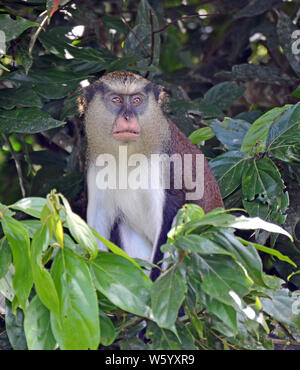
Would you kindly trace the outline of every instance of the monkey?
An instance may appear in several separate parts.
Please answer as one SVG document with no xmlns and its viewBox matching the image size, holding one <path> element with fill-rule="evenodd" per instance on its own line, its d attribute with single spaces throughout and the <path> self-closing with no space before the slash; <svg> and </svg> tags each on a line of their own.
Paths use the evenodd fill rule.
<svg viewBox="0 0 300 370">
<path fill-rule="evenodd" d="M 87 140 L 87 188 L 88 194 L 87 223 L 105 238 L 110 240 L 123 249 L 129 256 L 157 264 L 163 257 L 159 247 L 167 242 L 167 235 L 173 224 L 179 209 L 186 203 L 194 203 L 200 205 L 206 213 L 218 207 L 224 207 L 219 188 L 207 161 L 202 153 L 177 127 L 166 115 L 162 109 L 166 95 L 162 87 L 133 72 L 125 71 L 114 71 L 105 75 L 84 89 L 84 93 L 79 100 L 79 111 L 84 117 Z M 193 199 L 192 187 L 198 185 L 192 180 L 195 178 L 204 185 L 199 191 L 200 199 Z M 152 281 L 156 279 L 159 273 L 154 269 L 151 274 Z M 186 168 L 190 174 L 188 181 L 183 181 Z M 127 185 L 130 178 L 136 180 L 131 188 Z M 154 179 L 157 186 L 146 186 Z M 106 250 L 105 246 L 99 241 L 99 249 Z M 192 160 L 200 158 L 196 166 Z M 197 179 L 197 170 L 201 173 L 201 178 Z M 152 163 L 152 158 L 161 159 Z M 132 165 L 128 166 L 128 156 Z M 181 169 L 178 174 L 175 173 L 177 168 Z M 171 157 L 172 163 L 166 164 Z M 135 166 L 138 162 L 140 167 Z"/>
</svg>

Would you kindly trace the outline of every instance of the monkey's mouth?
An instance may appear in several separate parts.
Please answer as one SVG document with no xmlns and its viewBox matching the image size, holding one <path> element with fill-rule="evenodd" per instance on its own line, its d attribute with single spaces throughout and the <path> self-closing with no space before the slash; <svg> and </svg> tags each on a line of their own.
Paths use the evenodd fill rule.
<svg viewBox="0 0 300 370">
<path fill-rule="evenodd" d="M 138 131 L 129 130 L 125 130 L 123 131 L 114 131 L 113 134 L 114 139 L 118 141 L 128 142 L 131 141 L 135 141 L 139 138 L 140 134 L 140 132 Z"/>
</svg>

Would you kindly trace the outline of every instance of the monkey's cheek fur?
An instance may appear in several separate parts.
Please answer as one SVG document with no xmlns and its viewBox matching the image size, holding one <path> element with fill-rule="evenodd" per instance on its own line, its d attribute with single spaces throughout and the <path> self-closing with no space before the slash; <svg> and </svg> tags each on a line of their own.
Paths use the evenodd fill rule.
<svg viewBox="0 0 300 370">
<path fill-rule="evenodd" d="M 120 141 L 125 143 L 128 142 L 135 141 L 140 137 L 140 133 L 126 132 L 117 132 L 112 134 L 115 140 Z"/>
</svg>

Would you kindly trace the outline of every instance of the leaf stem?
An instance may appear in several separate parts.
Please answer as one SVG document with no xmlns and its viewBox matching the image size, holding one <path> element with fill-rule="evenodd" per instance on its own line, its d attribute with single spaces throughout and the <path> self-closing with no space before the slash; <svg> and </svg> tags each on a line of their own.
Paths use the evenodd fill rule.
<svg viewBox="0 0 300 370">
<path fill-rule="evenodd" d="M 4 139 L 8 146 L 12 156 L 15 163 L 16 168 L 19 180 L 20 187 L 22 196 L 24 198 L 26 197 L 26 193 L 23 176 L 20 162 L 19 161 L 11 143 L 7 134 L 3 133 L 2 134 L 2 135 Z"/>
</svg>

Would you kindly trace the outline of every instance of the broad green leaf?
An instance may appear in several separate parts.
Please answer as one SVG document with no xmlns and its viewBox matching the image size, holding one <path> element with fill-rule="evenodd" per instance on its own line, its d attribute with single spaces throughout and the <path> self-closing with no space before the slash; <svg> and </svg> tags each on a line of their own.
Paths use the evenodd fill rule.
<svg viewBox="0 0 300 370">
<path fill-rule="evenodd" d="M 270 298 L 266 298 L 262 297 L 260 299 L 262 306 L 263 310 L 269 315 L 281 323 L 294 326 L 300 329 L 300 318 L 298 309 L 299 303 L 299 296 L 295 295 L 294 298 L 287 289 L 282 289 L 274 292 Z"/>
<path fill-rule="evenodd" d="M 33 284 L 33 280 L 30 265 L 30 242 L 28 233 L 22 223 L 9 216 L 5 216 L 2 220 L 2 225 L 3 231 L 7 239 L 12 250 L 15 273 L 13 277 L 13 286 L 18 300 L 20 304 L 25 312 L 26 307 L 26 303 L 31 289 Z"/>
<path fill-rule="evenodd" d="M 181 232 L 191 233 L 194 230 L 199 227 L 208 225 L 218 227 L 230 227 L 231 223 L 235 221 L 235 217 L 232 215 L 228 214 L 225 210 L 220 208 L 216 208 L 215 210 L 209 212 L 203 216 L 198 218 L 196 218 L 186 223 L 182 228 Z"/>
<path fill-rule="evenodd" d="M 291 96 L 296 97 L 294 98 L 299 98 L 300 100 L 300 85 L 292 92 Z"/>
<path fill-rule="evenodd" d="M 123 57 L 111 62 L 108 67 L 106 71 L 107 72 L 109 72 L 121 70 L 126 70 L 130 69 L 130 65 L 135 63 L 141 60 L 141 57 L 133 55 L 131 56 Z"/>
<path fill-rule="evenodd" d="M 153 322 L 151 320 L 147 326 L 146 337 L 152 341 L 153 345 L 153 349 L 158 350 L 195 350 L 196 348 L 194 344 L 194 340 L 189 330 L 184 325 L 180 324 L 176 325 L 176 331 L 178 335 L 177 337 L 173 332 L 169 331 L 171 330 L 161 328 Z M 156 362 L 153 363 L 156 364 Z"/>
<path fill-rule="evenodd" d="M 251 280 L 246 276 L 244 271 L 240 266 L 233 258 L 225 255 L 217 255 L 207 256 L 209 255 L 202 256 L 193 254 L 190 258 L 194 259 L 194 274 L 198 273 L 201 280 L 200 285 L 202 290 L 210 296 L 225 304 L 236 307 L 236 303 L 233 297 L 237 295 L 240 299 L 248 293 L 251 285 Z"/>
<path fill-rule="evenodd" d="M 128 28 L 124 22 L 118 17 L 116 16 L 106 15 L 101 17 L 101 22 L 102 22 L 104 26 L 108 31 L 112 29 L 116 30 L 119 34 L 127 34 L 128 32 Z"/>
<path fill-rule="evenodd" d="M 27 346 L 25 336 L 24 329 L 23 331 L 24 314 L 22 310 L 18 308 L 15 315 L 12 308 L 12 303 L 7 300 L 6 299 L 5 316 L 5 325 L 8 336 L 10 343 L 14 350 L 27 350 Z"/>
<path fill-rule="evenodd" d="M 153 284 L 150 295 L 151 297 L 151 305 L 153 313 L 154 319 L 160 328 L 166 328 L 173 331 L 173 329 L 180 307 L 183 302 L 187 289 L 186 282 L 184 278 L 176 266 L 174 266 L 162 274 Z"/>
<path fill-rule="evenodd" d="M 248 273 L 251 279 L 255 282 L 259 284 L 264 284 L 264 280 L 262 268 L 262 263 L 260 258 L 254 246 L 250 244 L 246 247 L 237 240 L 233 233 L 233 230 L 229 229 L 218 229 L 220 230 L 208 232 L 201 235 L 205 236 L 216 243 L 215 244 L 223 248 L 229 253 L 234 256 L 239 263 L 244 266 Z"/>
<path fill-rule="evenodd" d="M 98 250 L 97 243 L 95 238 L 91 229 L 83 219 L 72 211 L 68 202 L 66 198 L 62 197 L 63 202 L 66 210 L 66 222 L 71 234 L 76 241 L 89 253 L 91 261 L 97 256 Z"/>
<path fill-rule="evenodd" d="M 24 322 L 24 328 L 27 344 L 29 350 L 54 350 L 56 345 L 56 341 L 53 335 L 51 330 L 50 319 L 50 313 L 48 309 L 42 304 L 38 296 L 36 294 L 31 301 L 26 311 Z"/>
<path fill-rule="evenodd" d="M 210 104 L 215 105 L 222 110 L 226 110 L 237 100 L 242 97 L 245 91 L 245 87 L 234 82 L 221 82 L 210 89 L 206 92 L 204 96 L 203 101 Z"/>
<path fill-rule="evenodd" d="M 211 127 L 204 127 L 194 131 L 193 133 L 189 135 L 189 139 L 195 144 L 197 144 L 201 142 L 202 141 L 206 141 L 214 137 L 215 135 L 216 134 L 212 131 Z"/>
<path fill-rule="evenodd" d="M 101 344 L 104 346 L 108 346 L 112 344 L 115 340 L 117 335 L 116 330 L 111 320 L 108 316 L 101 312 L 100 317 L 100 322 L 101 340 Z"/>
<path fill-rule="evenodd" d="M 204 237 L 201 235 L 189 234 L 191 235 L 181 237 L 177 240 L 174 243 L 176 247 L 188 252 L 192 252 L 196 253 L 209 255 L 210 254 L 225 254 L 230 255 L 231 253 L 225 250 L 222 246 L 217 244 L 213 241 L 208 238 Z"/>
<path fill-rule="evenodd" d="M 125 258 L 133 264 L 139 269 L 142 271 L 142 270 L 139 264 L 132 258 L 126 254 L 123 250 L 113 243 L 103 237 L 92 228 L 91 229 L 94 235 L 95 236 L 113 253 L 124 258 Z"/>
<path fill-rule="evenodd" d="M 42 103 L 35 91 L 30 88 L 26 87 L 21 87 L 17 89 L 10 88 L 8 89 L 0 89 L 0 107 L 6 109 L 11 109 L 17 106 L 20 107 L 33 107 L 42 108 Z"/>
<path fill-rule="evenodd" d="M 12 264 L 11 264 L 8 269 L 7 273 L 1 278 L 0 279 L 0 293 L 11 302 L 14 300 L 15 296 L 15 292 L 13 286 L 13 282 L 14 268 Z"/>
<path fill-rule="evenodd" d="M 284 261 L 294 266 L 294 267 L 298 267 L 297 266 L 289 257 L 284 255 L 279 251 L 275 249 L 271 248 L 252 242 L 247 241 L 241 238 L 238 238 L 242 244 L 249 246 L 251 246 L 251 245 L 260 251 L 277 257 L 279 260 Z M 265 276 L 264 279 L 265 281 Z"/>
<path fill-rule="evenodd" d="M 241 185 L 242 179 L 242 174 L 248 169 L 250 157 L 248 155 L 238 151 L 232 151 L 221 155 L 217 157 L 209 162 L 211 168 L 218 182 L 223 199 L 232 193 Z"/>
<path fill-rule="evenodd" d="M 10 206 L 9 207 L 23 212 L 27 214 L 36 218 L 40 218 L 41 216 L 41 212 L 43 208 L 46 203 L 46 199 L 44 198 L 35 197 L 31 197 L 29 198 L 24 198 Z"/>
<path fill-rule="evenodd" d="M 12 256 L 10 248 L 6 238 L 2 238 L 1 240 L 0 238 L 0 279 L 4 277 L 7 274 L 10 263 L 11 265 L 12 260 Z"/>
<path fill-rule="evenodd" d="M 242 142 L 241 151 L 248 154 L 252 156 L 258 151 L 260 152 L 266 150 L 266 142 L 269 130 L 274 120 L 279 118 L 291 105 L 286 105 L 282 107 L 277 107 L 272 109 L 264 114 L 260 117 L 252 124 L 250 129 L 246 134 Z"/>
<path fill-rule="evenodd" d="M 61 99 L 65 97 L 76 90 L 78 87 L 78 81 L 68 81 L 70 82 L 62 83 L 46 83 L 44 84 L 40 83 L 37 85 L 35 87 L 36 92 L 41 96 L 47 99 Z"/>
<path fill-rule="evenodd" d="M 40 300 L 49 310 L 55 314 L 59 314 L 59 300 L 55 285 L 53 280 L 49 272 L 44 267 L 42 263 L 42 253 L 45 252 L 50 242 L 49 233 L 46 225 L 39 228 L 36 232 L 32 240 L 32 251 L 31 262 L 33 278 L 36 290 Z"/>
<path fill-rule="evenodd" d="M 273 7 L 281 5 L 281 1 L 279 0 L 271 0 L 264 2 L 263 2 L 259 0 L 252 0 L 252 1 L 241 9 L 237 12 L 236 12 L 232 18 L 237 19 L 245 17 L 254 17 L 264 13 L 267 11 L 272 9 Z"/>
<path fill-rule="evenodd" d="M 236 309 L 229 305 L 227 305 L 202 292 L 200 292 L 201 294 L 201 300 L 206 309 L 207 310 L 218 317 L 221 320 L 232 330 L 234 334 L 237 334 L 238 332 L 237 313 Z"/>
<path fill-rule="evenodd" d="M 91 349 L 97 349 L 100 342 L 100 326 L 97 296 L 87 264 L 70 250 L 66 249 L 58 252 L 51 267 L 51 274 L 53 278 L 59 298 L 60 306 L 60 315 L 51 314 L 51 326 L 53 334 L 61 349 L 72 349 L 76 350 Z"/>
<path fill-rule="evenodd" d="M 242 182 L 242 189 L 243 195 L 245 200 L 253 200 L 258 195 L 262 201 L 262 202 L 266 202 L 271 204 L 275 202 L 277 198 L 281 196 L 282 192 L 285 187 L 279 171 L 278 169 L 271 159 L 267 158 L 256 159 L 256 158 L 249 162 L 248 170 L 243 173 Z"/>
<path fill-rule="evenodd" d="M 271 156 L 273 156 L 281 160 L 290 161 L 296 160 L 298 162 L 300 159 L 300 103 L 297 104 L 287 109 L 283 115 L 281 115 L 279 119 L 274 121 L 271 126 L 268 135 L 266 143 L 267 149 Z"/>
<path fill-rule="evenodd" d="M 219 120 L 214 120 L 210 125 L 216 136 L 221 143 L 225 146 L 227 150 L 232 151 L 240 149 L 244 136 L 251 126 L 249 123 L 243 120 L 239 119 L 225 118 L 222 124 Z"/>
<path fill-rule="evenodd" d="M 228 224 L 228 227 L 239 228 L 237 229 L 246 230 L 254 230 L 261 229 L 274 233 L 279 233 L 285 235 L 291 239 L 292 242 L 293 240 L 292 236 L 289 233 L 279 226 L 275 224 L 268 222 L 265 221 L 257 217 L 252 218 L 248 218 L 244 216 L 239 216 L 241 217 L 236 217 L 234 221 L 232 223 Z"/>
<path fill-rule="evenodd" d="M 0 133 L 19 133 L 32 134 L 58 127 L 59 127 L 65 124 L 65 122 L 59 121 L 54 119 L 47 113 L 39 109 L 35 108 L 22 108 L 18 109 L 15 109 L 11 111 L 0 110 Z"/>
<path fill-rule="evenodd" d="M 148 301 L 150 298 L 150 291 L 152 283 L 146 275 L 140 269 L 136 267 L 128 260 L 120 256 L 111 253 L 103 252 L 99 252 L 98 257 L 91 262 L 92 271 L 94 276 L 94 281 L 96 288 L 114 304 L 124 310 L 143 317 L 152 318 L 152 313 L 150 308 L 148 305 Z"/>
<path fill-rule="evenodd" d="M 35 27 L 39 26 L 39 23 L 33 22 L 26 19 L 18 16 L 13 19 L 7 14 L 1 14 L 0 17 L 0 29 L 4 31 L 5 33 L 5 42 L 7 42 L 18 37 L 21 34 L 27 29 L 31 27 Z"/>
</svg>

